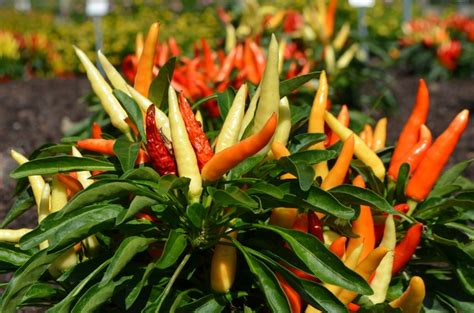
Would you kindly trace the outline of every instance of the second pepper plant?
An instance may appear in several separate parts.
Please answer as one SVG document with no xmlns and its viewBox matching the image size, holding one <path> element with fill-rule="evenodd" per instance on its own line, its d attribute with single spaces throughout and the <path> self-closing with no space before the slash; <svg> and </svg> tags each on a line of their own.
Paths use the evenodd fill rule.
<svg viewBox="0 0 474 313">
<path fill-rule="evenodd" d="M 359 135 L 347 127 L 349 115 L 344 109 L 337 119 L 327 111 L 328 87 L 325 72 L 321 73 L 318 90 L 312 105 L 307 130 L 299 120 L 292 124 L 289 94 L 307 80 L 298 78 L 279 82 L 277 39 L 272 35 L 262 79 L 256 90 L 243 84 L 234 96 L 219 100 L 224 123 L 218 131 L 206 133 L 202 121 L 182 94 L 170 85 L 173 68 L 172 59 L 152 82 L 153 54 L 143 53 L 134 88 L 127 83 L 99 51 L 99 59 L 114 89 L 109 85 L 81 50 L 75 49 L 94 89 L 117 131 L 107 133 L 97 124 L 92 125 L 90 138 L 66 138 L 61 144 L 49 144 L 39 148 L 28 158 L 15 151 L 11 155 L 21 165 L 10 174 L 18 180 L 16 201 L 3 223 L 3 227 L 36 205 L 39 225 L 33 229 L 4 229 L 0 231 L 0 267 L 3 272 L 14 272 L 0 299 L 0 312 L 15 312 L 19 307 L 45 305 L 48 312 L 89 312 L 110 310 L 122 312 L 264 311 L 285 312 L 342 312 L 364 310 L 420 312 L 427 292 L 420 265 L 409 265 L 414 253 L 419 260 L 426 249 L 439 249 L 438 259 L 457 267 L 433 265 L 430 270 L 443 272 L 444 277 L 466 288 L 466 295 L 470 292 L 469 264 L 444 253 L 443 244 L 467 260 L 473 258 L 461 249 L 469 240 L 451 238 L 445 231 L 454 230 L 461 236 L 469 236 L 461 208 L 472 204 L 472 184 L 457 177 L 470 161 L 457 166 L 438 179 L 442 169 L 467 123 L 468 111 L 461 112 L 442 135 L 433 142 L 426 140 L 424 118 L 410 118 L 399 140 L 391 162 L 392 148 L 385 148 L 386 119 L 376 126 L 376 130 Z M 426 96 L 421 90 L 413 114 L 427 117 Z M 462 306 L 462 301 L 442 292 L 429 296 L 437 301 Z M 455 208 L 456 214 L 439 224 L 437 211 Z M 153 104 L 147 97 L 151 92 L 157 101 Z M 150 29 L 152 38 L 157 31 L 156 25 Z M 433 170 L 420 180 L 427 167 Z"/>
</svg>

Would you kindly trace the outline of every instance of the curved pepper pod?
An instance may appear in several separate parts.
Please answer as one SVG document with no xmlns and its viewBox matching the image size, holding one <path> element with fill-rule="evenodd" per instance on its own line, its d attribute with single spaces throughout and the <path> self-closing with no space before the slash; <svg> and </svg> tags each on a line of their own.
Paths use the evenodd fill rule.
<svg viewBox="0 0 474 313">
<path fill-rule="evenodd" d="M 150 27 L 145 40 L 143 50 L 141 54 L 138 62 L 136 76 L 135 74 L 134 88 L 139 92 L 146 97 L 148 96 L 149 88 L 153 79 L 153 75 L 154 59 L 156 51 L 156 47 L 158 40 L 160 25 L 159 23 L 155 22 Z"/>
<path fill-rule="evenodd" d="M 232 245 L 230 241 L 225 238 L 221 238 L 215 247 L 211 263 L 210 285 L 212 290 L 218 293 L 225 293 L 229 291 L 233 284 L 236 272 L 237 254 L 236 247 Z M 237 231 L 229 232 L 229 236 L 236 240 L 237 237 Z"/>
<path fill-rule="evenodd" d="M 354 134 L 355 145 L 354 148 L 354 153 L 356 157 L 373 170 L 376 177 L 383 181 L 385 176 L 385 168 L 383 163 L 376 153 L 369 148 L 360 137 L 356 135 L 353 131 L 343 125 L 330 113 L 326 111 L 324 117 L 325 121 L 332 130 L 334 132 L 340 137 L 342 141 L 346 141 L 350 136 L 352 134 Z"/>
<path fill-rule="evenodd" d="M 354 152 L 354 136 L 351 134 L 345 142 L 335 164 L 321 184 L 321 188 L 324 190 L 328 190 L 339 185 L 343 184 L 345 178 L 351 162 Z"/>
<path fill-rule="evenodd" d="M 411 198 L 417 201 L 421 201 L 425 199 L 433 187 L 442 171 L 467 125 L 469 117 L 469 110 L 462 110 L 453 120 L 445 131 L 439 136 L 428 150 L 425 156 L 419 165 L 409 182 L 406 189 L 406 195 Z"/>
<path fill-rule="evenodd" d="M 389 303 L 390 306 L 394 308 L 401 308 L 404 313 L 418 313 L 422 310 L 423 301 L 425 297 L 425 286 L 424 282 L 422 278 L 418 276 L 413 276 L 410 280 L 409 286 L 403 294 L 398 298 Z"/>
<path fill-rule="evenodd" d="M 396 274 L 409 262 L 413 255 L 421 239 L 423 227 L 422 223 L 417 223 L 409 228 L 404 237 L 395 247 L 393 264 L 392 269 L 392 274 Z"/>
<path fill-rule="evenodd" d="M 219 179 L 230 170 L 249 157 L 254 155 L 267 145 L 272 138 L 277 126 L 277 117 L 275 113 L 273 113 L 264 126 L 259 132 L 230 147 L 229 147 L 214 155 L 205 165 L 202 169 L 201 175 L 204 180 L 212 182 Z"/>
<path fill-rule="evenodd" d="M 41 202 L 41 197 L 45 182 L 42 176 L 40 175 L 32 175 L 27 177 L 31 186 L 37 207 L 39 207 Z M 11 157 L 20 165 L 21 165 L 29 161 L 25 156 L 12 149 L 11 152 Z"/>
<path fill-rule="evenodd" d="M 372 144 L 371 148 L 376 152 L 381 149 L 385 148 L 386 139 L 387 127 L 387 118 L 381 118 L 377 123 L 374 130 Z"/>
</svg>

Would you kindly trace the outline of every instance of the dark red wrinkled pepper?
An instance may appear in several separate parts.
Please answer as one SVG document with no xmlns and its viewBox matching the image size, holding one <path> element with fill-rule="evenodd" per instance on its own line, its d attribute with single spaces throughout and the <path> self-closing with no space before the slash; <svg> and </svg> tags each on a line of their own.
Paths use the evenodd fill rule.
<svg viewBox="0 0 474 313">
<path fill-rule="evenodd" d="M 322 224 L 316 213 L 314 211 L 310 211 L 308 214 L 309 224 L 309 232 L 316 237 L 322 242 L 324 243 L 323 232 Z"/>
</svg>

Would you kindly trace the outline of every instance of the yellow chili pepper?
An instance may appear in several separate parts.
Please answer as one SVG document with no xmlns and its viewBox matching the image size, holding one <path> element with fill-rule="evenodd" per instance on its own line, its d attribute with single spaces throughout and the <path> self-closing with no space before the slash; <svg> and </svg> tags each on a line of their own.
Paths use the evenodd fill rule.
<svg viewBox="0 0 474 313">
<path fill-rule="evenodd" d="M 85 189 L 92 184 L 93 184 L 93 180 L 91 178 L 92 175 L 91 175 L 90 171 L 78 171 L 77 174 L 77 178 L 83 187 Z M 82 155 L 79 151 L 75 146 L 72 146 L 72 155 L 76 157 L 82 157 Z"/>
<path fill-rule="evenodd" d="M 422 278 L 418 276 L 413 276 L 410 281 L 409 285 L 405 292 L 398 298 L 389 303 L 391 307 L 396 308 L 401 308 L 404 313 L 419 313 L 422 308 L 425 295 L 425 286 L 424 282 Z"/>
<path fill-rule="evenodd" d="M 20 228 L 22 229 L 0 229 L 0 241 L 14 243 L 18 243 L 23 236 L 24 235 L 31 231 L 33 229 L 24 228 Z"/>
<path fill-rule="evenodd" d="M 376 124 L 373 136 L 372 147 L 370 148 L 376 152 L 381 149 L 385 148 L 386 139 L 387 127 L 387 118 L 381 118 Z"/>
<path fill-rule="evenodd" d="M 359 45 L 355 42 L 351 47 L 346 50 L 337 61 L 336 63 L 336 67 L 339 71 L 347 67 L 350 63 L 359 49 Z"/>
<path fill-rule="evenodd" d="M 259 86 L 255 91 L 254 95 L 253 96 L 250 101 L 250 103 L 247 109 L 243 118 L 241 127 L 239 135 L 239 139 L 242 139 L 242 135 L 243 136 L 245 131 L 249 125 L 252 121 L 254 117 L 258 101 L 260 96 L 261 86 Z"/>
<path fill-rule="evenodd" d="M 143 51 L 144 41 L 143 34 L 142 32 L 138 32 L 135 39 L 135 56 L 139 59 Z"/>
<path fill-rule="evenodd" d="M 203 117 L 201 111 L 199 110 L 197 110 L 195 115 L 196 121 L 198 121 L 200 124 L 202 129 L 203 129 L 204 123 Z"/>
<path fill-rule="evenodd" d="M 326 45 L 324 48 L 324 57 L 327 71 L 329 74 L 333 74 L 336 70 L 337 67 L 335 53 L 334 48 L 330 45 Z"/>
<path fill-rule="evenodd" d="M 125 80 L 121 75 L 109 61 L 103 53 L 99 50 L 97 53 L 99 61 L 107 77 L 115 89 L 118 89 L 129 95 L 130 95 L 128 90 L 127 87 L 130 87 L 129 86 Z"/>
<path fill-rule="evenodd" d="M 318 89 L 312 105 L 308 122 L 308 133 L 324 133 L 324 113 L 326 109 L 329 88 L 328 85 L 325 71 L 322 71 L 320 76 Z M 328 169 L 327 162 L 323 161 L 313 165 L 315 172 L 315 177 L 320 176 L 324 180 L 328 173 Z M 324 142 L 319 142 L 309 147 L 309 150 L 325 150 Z"/>
<path fill-rule="evenodd" d="M 236 249 L 227 238 L 223 237 L 215 247 L 211 263 L 211 276 L 210 280 L 211 288 L 214 292 L 221 293 L 225 293 L 229 291 L 232 286 L 235 279 L 237 258 L 237 253 Z M 237 231 L 232 231 L 227 235 L 237 240 Z"/>
<path fill-rule="evenodd" d="M 354 154 L 366 165 L 372 169 L 376 177 L 383 181 L 385 176 L 385 168 L 383 163 L 379 157 L 362 141 L 360 137 L 353 133 L 353 131 L 346 127 L 341 124 L 332 114 L 326 111 L 324 115 L 324 118 L 329 127 L 340 137 L 342 141 L 347 140 L 350 135 L 354 134 L 355 145 L 354 148 Z"/>
<path fill-rule="evenodd" d="M 287 97 L 285 97 L 280 100 L 279 111 L 278 123 L 276 131 L 273 140 L 282 143 L 286 147 L 291 129 L 291 114 L 289 102 Z"/>
<path fill-rule="evenodd" d="M 110 87 L 97 69 L 82 50 L 74 46 L 75 51 L 85 69 L 93 90 L 99 98 L 104 109 L 110 117 L 112 125 L 121 131 L 132 141 L 132 138 L 129 127 L 125 120 L 128 116 L 125 110 L 121 106 L 118 100 L 113 96 L 111 87 Z"/>
<path fill-rule="evenodd" d="M 188 136 L 186 128 L 178 104 L 177 94 L 171 85 L 168 90 L 169 116 L 168 116 L 170 124 L 172 143 L 179 175 L 181 177 L 186 177 L 190 179 L 189 191 L 188 196 L 190 202 L 199 202 L 202 191 L 202 181 L 195 153 Z"/>
<path fill-rule="evenodd" d="M 39 208 L 41 201 L 41 197 L 45 182 L 41 175 L 31 175 L 33 176 L 28 176 L 28 179 L 30 183 L 33 193 L 37 207 Z M 11 155 L 14 160 L 20 165 L 21 165 L 29 161 L 26 157 L 16 151 L 12 149 L 11 151 Z"/>
<path fill-rule="evenodd" d="M 333 41 L 333 46 L 336 51 L 337 51 L 341 50 L 344 45 L 345 44 L 350 33 L 350 24 L 349 22 L 345 22 L 342 26 L 338 33 L 336 35 L 334 40 Z"/>
<path fill-rule="evenodd" d="M 368 297 L 371 302 L 375 304 L 381 303 L 385 301 L 386 296 L 390 283 L 392 276 L 392 270 L 394 255 L 394 251 L 396 243 L 396 229 L 393 217 L 392 215 L 389 215 L 386 220 L 385 224 L 384 235 L 382 240 L 379 246 L 385 247 L 389 250 L 377 268 L 374 276 L 370 284 L 375 294 L 368 296 Z"/>
<path fill-rule="evenodd" d="M 57 177 L 58 176 L 53 176 L 51 190 L 51 212 L 56 212 L 60 210 L 65 206 L 68 201 L 67 194 L 67 190 L 65 186 L 61 183 Z"/>
<path fill-rule="evenodd" d="M 236 45 L 237 40 L 236 36 L 236 32 L 235 28 L 231 23 L 227 23 L 225 28 L 226 32 L 225 47 L 225 51 L 228 53 L 234 49 Z"/>
<path fill-rule="evenodd" d="M 51 203 L 51 199 L 50 188 L 49 184 L 45 184 L 42 191 L 40 204 L 38 208 L 38 224 L 40 224 L 43 219 L 46 218 L 50 211 Z M 46 249 L 48 246 L 48 241 L 46 240 L 42 242 L 41 242 L 39 246 L 40 250 Z"/>
<path fill-rule="evenodd" d="M 239 89 L 234 99 L 231 107 L 222 126 L 216 146 L 215 152 L 217 153 L 221 151 L 226 148 L 231 146 L 238 142 L 239 133 L 241 128 L 242 120 L 244 116 L 246 96 L 247 96 L 247 85 L 243 84 Z"/>
</svg>

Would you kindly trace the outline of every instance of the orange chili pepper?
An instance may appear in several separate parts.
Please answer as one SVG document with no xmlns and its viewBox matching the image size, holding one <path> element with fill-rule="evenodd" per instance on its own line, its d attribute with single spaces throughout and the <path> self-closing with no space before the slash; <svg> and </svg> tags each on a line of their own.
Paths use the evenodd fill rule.
<svg viewBox="0 0 474 313">
<path fill-rule="evenodd" d="M 168 40 L 168 44 L 170 48 L 171 55 L 173 56 L 177 56 L 181 54 L 180 48 L 179 47 L 177 43 L 175 38 L 171 36 Z"/>
<path fill-rule="evenodd" d="M 75 178 L 69 175 L 57 173 L 56 176 L 61 183 L 65 185 L 69 192 L 68 196 L 71 197 L 83 189 L 83 187 L 81 183 Z"/>
<path fill-rule="evenodd" d="M 151 25 L 147 34 L 144 45 L 143 51 L 138 62 L 137 71 L 135 77 L 134 88 L 146 97 L 148 96 L 149 88 L 153 79 L 153 73 L 154 59 L 159 32 L 160 24 L 156 22 Z"/>
<path fill-rule="evenodd" d="M 326 14 L 325 23 L 325 34 L 328 41 L 332 36 L 334 31 L 336 11 L 337 4 L 337 0 L 330 0 Z"/>
<path fill-rule="evenodd" d="M 394 257 L 392 269 L 392 274 L 396 274 L 409 262 L 413 255 L 421 239 L 422 229 L 423 231 L 423 226 L 420 222 L 411 226 L 406 233 L 404 238 L 396 245 L 394 253 Z"/>
<path fill-rule="evenodd" d="M 86 150 L 101 153 L 107 155 L 115 155 L 115 152 L 113 151 L 113 147 L 115 143 L 115 139 L 95 139 L 92 138 L 88 139 L 79 140 L 76 144 L 77 147 Z M 139 164 L 138 161 L 144 162 L 148 162 L 149 158 L 147 153 L 142 149 L 140 149 L 137 158 L 136 163 Z"/>
<path fill-rule="evenodd" d="M 365 123 L 364 128 L 359 135 L 360 138 L 364 141 L 367 146 L 373 150 L 372 148 L 373 136 L 373 131 L 372 127 L 368 124 L 366 124 Z"/>
<path fill-rule="evenodd" d="M 424 200 L 431 190 L 438 178 L 466 127 L 468 122 L 469 114 L 469 110 L 462 110 L 454 119 L 445 131 L 439 136 L 428 150 L 425 156 L 414 173 L 407 186 L 406 191 L 407 196 L 417 201 L 421 201 Z"/>
<path fill-rule="evenodd" d="M 228 79 L 233 68 L 235 56 L 236 56 L 236 48 L 233 48 L 227 56 L 224 61 L 220 70 L 215 79 L 216 82 L 220 82 L 226 80 L 224 79 Z"/>
<path fill-rule="evenodd" d="M 329 248 L 330 251 L 340 258 L 342 258 L 344 254 L 346 249 L 346 245 L 347 237 L 343 236 L 341 236 L 333 242 L 332 243 Z"/>
<path fill-rule="evenodd" d="M 232 146 L 227 148 L 216 154 L 208 161 L 202 169 L 201 174 L 203 179 L 209 181 L 215 181 L 221 178 L 224 174 L 244 160 L 260 151 L 264 147 L 266 146 L 273 136 L 277 125 L 277 117 L 275 113 L 273 113 L 264 126 L 259 132 L 246 138 L 242 141 Z"/>
<path fill-rule="evenodd" d="M 403 129 L 399 136 L 397 144 L 393 153 L 390 165 L 396 161 L 397 163 L 399 158 L 403 158 L 410 150 L 414 146 L 418 140 L 419 134 L 419 130 L 422 124 L 425 124 L 426 120 L 429 110 L 429 92 L 425 83 L 424 80 L 420 79 L 415 104 L 412 111 L 410 116 Z"/>
<path fill-rule="evenodd" d="M 95 122 L 93 122 L 91 130 L 91 138 L 96 139 L 101 139 L 102 137 L 102 130 L 99 124 Z"/>
<path fill-rule="evenodd" d="M 247 71 L 247 79 L 252 83 L 256 85 L 260 82 L 259 72 L 258 71 L 256 63 L 255 65 L 255 60 L 253 56 L 252 51 L 250 47 L 251 40 L 252 39 L 248 38 L 245 41 L 245 43 L 243 51 L 243 58 L 244 62 L 243 63 Z"/>
<path fill-rule="evenodd" d="M 350 312 L 356 312 L 360 310 L 360 306 L 358 305 L 353 303 L 349 303 L 347 306 L 347 307 Z"/>
<path fill-rule="evenodd" d="M 266 61 L 262 51 L 259 47 L 254 41 L 250 41 L 249 46 L 250 50 L 252 53 L 253 58 L 255 67 L 256 67 L 256 71 L 258 74 L 258 78 L 259 82 L 262 79 L 264 72 L 266 64 Z"/>
<path fill-rule="evenodd" d="M 204 59 L 204 64 L 206 73 L 208 77 L 212 78 L 216 75 L 217 71 L 216 67 L 212 58 L 211 50 L 206 40 L 207 39 L 202 38 L 201 40 Z"/>
<path fill-rule="evenodd" d="M 341 109 L 337 117 L 338 121 L 346 127 L 350 126 L 349 125 L 350 119 L 349 111 L 347 105 L 343 104 L 345 105 L 342 105 Z M 331 146 L 341 139 L 339 137 L 335 132 L 331 132 L 331 135 L 329 141 L 329 146 Z"/>
<path fill-rule="evenodd" d="M 431 145 L 432 141 L 432 136 L 430 131 L 428 127 L 423 124 L 420 128 L 420 138 L 418 142 L 412 147 L 405 157 L 401 158 L 397 161 L 392 163 L 389 169 L 388 174 L 395 182 L 398 178 L 398 174 L 400 166 L 404 163 L 408 163 L 410 166 L 410 174 L 414 173 L 414 172 L 419 165 Z"/>
<path fill-rule="evenodd" d="M 276 276 L 283 290 L 287 297 L 291 308 L 291 312 L 294 313 L 299 313 L 301 312 L 302 302 L 301 296 L 288 284 L 282 276 L 282 275 L 277 272 L 276 271 Z"/>
<path fill-rule="evenodd" d="M 350 238 L 347 248 L 346 253 L 349 254 L 362 242 L 364 242 L 364 247 L 360 257 L 361 261 L 374 249 L 375 245 L 375 237 L 374 224 L 372 215 L 371 210 L 369 206 L 361 205 L 360 208 L 360 213 L 358 218 L 352 222 L 352 231 L 360 236 L 357 238 Z M 359 174 L 353 181 L 353 185 L 358 187 L 365 188 L 365 183 Z"/>
<path fill-rule="evenodd" d="M 336 186 L 343 184 L 345 178 L 351 162 L 354 152 L 354 137 L 352 134 L 344 143 L 343 147 L 340 154 L 337 159 L 335 164 L 321 184 L 321 188 L 324 190 L 328 190 Z"/>
</svg>

